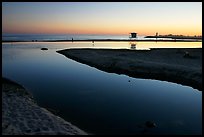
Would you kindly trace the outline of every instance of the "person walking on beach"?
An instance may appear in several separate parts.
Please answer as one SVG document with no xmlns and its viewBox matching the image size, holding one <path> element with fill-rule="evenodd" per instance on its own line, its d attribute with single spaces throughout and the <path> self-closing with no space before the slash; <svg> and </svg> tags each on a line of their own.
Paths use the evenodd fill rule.
<svg viewBox="0 0 204 137">
<path fill-rule="evenodd" d="M 72 41 L 73 43 L 73 39 L 72 37 Z"/>
</svg>

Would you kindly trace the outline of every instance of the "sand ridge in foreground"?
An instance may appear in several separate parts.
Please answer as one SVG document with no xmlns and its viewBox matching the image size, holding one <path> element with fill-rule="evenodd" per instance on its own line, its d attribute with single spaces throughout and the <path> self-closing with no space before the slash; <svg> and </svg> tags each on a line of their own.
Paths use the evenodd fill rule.
<svg viewBox="0 0 204 137">
<path fill-rule="evenodd" d="M 37 105 L 37 104 L 33 99 L 32 95 L 22 87 L 22 86 L 11 81 L 3 78 L 2 89 L 2 135 L 84 135 L 88 134 L 75 126 L 61 118 L 53 114 L 44 108 L 41 107 Z"/>
<path fill-rule="evenodd" d="M 143 78 L 161 80 L 178 83 L 179 84 L 187 85 L 202 91 L 202 48 L 157 48 L 159 49 L 143 50 L 116 49 L 68 49 L 57 51 L 58 53 L 62 54 L 67 57 L 74 60 L 91 66 L 106 72 L 121 74 L 125 74 L 132 77 L 139 78 Z"/>
</svg>

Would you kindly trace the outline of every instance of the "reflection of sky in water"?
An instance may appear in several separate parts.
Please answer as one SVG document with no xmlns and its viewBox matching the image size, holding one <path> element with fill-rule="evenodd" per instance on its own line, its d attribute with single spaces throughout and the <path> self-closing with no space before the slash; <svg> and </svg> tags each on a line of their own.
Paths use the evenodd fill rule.
<svg viewBox="0 0 204 137">
<path fill-rule="evenodd" d="M 49 46 L 50 49 L 55 49 L 57 50 L 69 48 L 111 48 L 115 49 L 119 48 L 126 49 L 130 49 L 131 47 L 131 45 L 135 44 L 136 49 L 140 49 L 159 48 L 202 48 L 202 42 L 94 42 L 94 44 L 91 42 L 52 42 L 27 42 L 21 43 L 23 42 L 13 43 L 16 44 L 17 44 L 19 48 L 27 48 L 27 46 L 25 46 L 29 44 L 29 47 L 32 48 L 37 48 Z M 10 43 L 6 44 L 4 45 L 14 45 Z"/>
<path fill-rule="evenodd" d="M 158 133 L 201 134 L 202 111 L 201 106 L 202 97 L 202 92 L 187 86 L 183 86 L 179 84 L 161 81 L 132 78 L 125 75 L 119 75 L 112 73 L 107 73 L 69 59 L 55 51 L 75 46 L 80 47 L 91 47 L 92 43 L 85 43 L 61 43 L 56 43 L 12 44 L 2 44 L 2 70 L 3 76 L 14 80 L 31 91 L 38 103 L 42 106 L 59 110 L 59 115 L 86 131 L 97 133 L 121 133 L 119 132 L 130 133 L 141 132 L 142 128 L 137 128 L 138 125 L 143 124 L 148 120 L 154 120 L 158 126 L 158 127 L 149 131 L 153 133 Z M 127 48 L 129 47 L 128 43 L 104 43 L 95 43 L 95 47 L 118 47 Z M 40 47 L 48 47 L 48 51 L 41 51 Z"/>
</svg>

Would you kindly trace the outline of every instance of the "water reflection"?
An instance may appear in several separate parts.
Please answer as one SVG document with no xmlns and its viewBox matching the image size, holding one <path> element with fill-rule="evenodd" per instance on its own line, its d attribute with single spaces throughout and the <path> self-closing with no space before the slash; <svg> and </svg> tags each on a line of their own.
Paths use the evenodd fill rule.
<svg viewBox="0 0 204 137">
<path fill-rule="evenodd" d="M 55 49 L 57 50 L 69 48 L 102 48 L 121 49 L 131 49 L 131 45 L 130 42 L 93 42 L 95 43 L 89 42 L 50 42 L 23 42 L 25 43 L 19 42 L 13 42 L 12 44 L 16 46 L 17 45 L 22 48 L 29 44 L 29 47 L 34 47 L 38 46 L 38 47 L 43 45 L 45 46 L 49 46 L 50 49 Z M 139 50 L 143 49 L 158 48 L 202 48 L 202 42 L 135 42 L 135 49 L 139 49 Z M 3 43 L 3 45 L 11 45 L 11 43 Z"/>
<path fill-rule="evenodd" d="M 21 84 L 31 92 L 39 105 L 53 109 L 58 110 L 61 117 L 88 132 L 100 134 L 134 134 L 143 132 L 143 127 L 147 121 L 152 121 L 156 123 L 157 127 L 149 130 L 146 132 L 160 134 L 164 133 L 171 134 L 202 134 L 202 93 L 197 90 L 190 87 L 168 82 L 153 80 L 138 79 L 129 77 L 124 75 L 119 75 L 112 73 L 107 73 L 91 67 L 66 58 L 66 57 L 60 54 L 56 53 L 56 50 L 71 48 L 76 48 L 93 47 L 92 43 L 73 43 L 69 43 L 43 43 L 15 44 L 11 45 L 7 44 L 2 44 L 2 75 Z M 127 43 L 102 43 L 95 42 L 94 48 L 104 47 L 109 48 L 131 48 L 131 44 Z M 43 47 L 50 49 L 45 52 L 39 50 Z M 140 43 L 136 43 L 134 47 L 139 48 Z M 154 46 L 154 43 L 147 43 L 150 44 Z"/>
<path fill-rule="evenodd" d="M 130 42 L 129 45 L 130 45 L 130 49 L 134 50 L 135 48 L 136 50 L 136 44 L 138 43 L 134 42 Z"/>
</svg>

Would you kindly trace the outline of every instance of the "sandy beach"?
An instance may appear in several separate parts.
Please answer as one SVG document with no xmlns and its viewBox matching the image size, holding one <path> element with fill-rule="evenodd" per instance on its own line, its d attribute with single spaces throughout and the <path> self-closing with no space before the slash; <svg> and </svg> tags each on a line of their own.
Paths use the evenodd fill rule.
<svg viewBox="0 0 204 137">
<path fill-rule="evenodd" d="M 2 134 L 5 135 L 86 135 L 87 133 L 83 131 L 82 130 L 61 118 L 53 114 L 46 109 L 39 106 L 37 104 L 30 93 L 24 88 L 22 86 L 7 79 L 2 78 Z"/>
<path fill-rule="evenodd" d="M 112 73 L 123 74 L 133 77 L 137 78 L 141 78 L 161 80 L 180 84 L 190 86 L 197 89 L 202 91 L 202 48 L 165 48 L 161 49 L 139 50 L 117 49 L 119 50 L 111 49 L 68 49 L 57 51 L 59 53 L 64 55 L 69 58 L 74 60 L 91 66 L 104 71 Z"/>
</svg>

